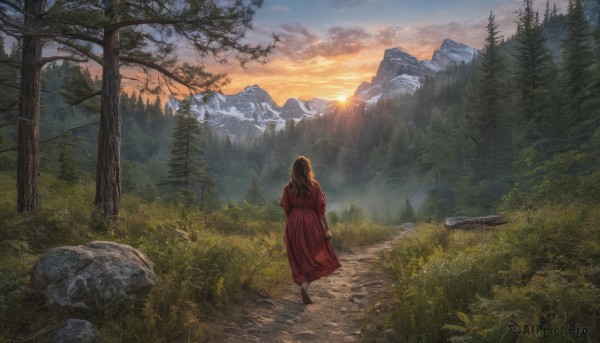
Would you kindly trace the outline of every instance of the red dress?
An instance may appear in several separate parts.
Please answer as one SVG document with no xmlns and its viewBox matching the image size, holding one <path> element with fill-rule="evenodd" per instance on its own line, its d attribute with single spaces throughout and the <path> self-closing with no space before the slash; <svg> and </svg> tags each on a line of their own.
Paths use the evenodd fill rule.
<svg viewBox="0 0 600 343">
<path fill-rule="evenodd" d="M 294 282 L 300 286 L 303 282 L 311 282 L 331 274 L 336 270 L 341 267 L 330 241 L 326 236 L 326 231 L 320 217 L 325 212 L 326 204 L 325 198 L 318 183 L 315 183 L 310 193 L 304 196 L 295 196 L 287 185 L 284 189 L 280 204 L 284 208 L 287 220 L 284 239 L 286 246 L 288 260 L 290 265 Z"/>
</svg>

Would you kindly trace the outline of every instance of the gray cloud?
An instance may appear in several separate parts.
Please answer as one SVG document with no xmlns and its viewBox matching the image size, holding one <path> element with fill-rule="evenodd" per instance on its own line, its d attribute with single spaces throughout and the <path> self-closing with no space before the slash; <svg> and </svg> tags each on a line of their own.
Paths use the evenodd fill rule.
<svg viewBox="0 0 600 343">
<path fill-rule="evenodd" d="M 367 48 L 371 40 L 372 35 L 363 29 L 356 27 L 352 27 L 346 28 L 338 26 L 329 28 L 324 37 L 320 37 L 310 32 L 307 28 L 300 24 L 296 23 L 291 25 L 285 24 L 281 26 L 282 31 L 277 33 L 280 39 L 278 46 L 278 52 L 293 60 L 310 59 L 318 56 L 331 57 L 353 54 L 361 51 Z"/>
<path fill-rule="evenodd" d="M 383 29 L 376 32 L 375 34 L 375 38 L 378 43 L 385 46 L 393 46 L 399 43 L 400 37 L 399 32 L 399 28 L 395 27 L 388 27 Z"/>
<path fill-rule="evenodd" d="M 389 26 L 370 30 L 360 27 L 352 26 L 348 27 L 338 26 L 330 27 L 324 32 L 318 33 L 299 23 L 281 25 L 279 29 L 272 30 L 267 27 L 259 27 L 254 29 L 266 37 L 274 31 L 280 40 L 276 47 L 278 54 L 294 61 L 308 60 L 318 57 L 329 57 L 348 56 L 371 50 L 375 53 L 382 52 L 385 48 L 400 47 L 422 60 L 431 58 L 432 51 L 439 47 L 444 38 L 449 38 L 478 49 L 482 47 L 487 20 L 481 20 L 476 22 L 462 23 L 453 22 L 449 23 L 418 26 Z"/>
</svg>

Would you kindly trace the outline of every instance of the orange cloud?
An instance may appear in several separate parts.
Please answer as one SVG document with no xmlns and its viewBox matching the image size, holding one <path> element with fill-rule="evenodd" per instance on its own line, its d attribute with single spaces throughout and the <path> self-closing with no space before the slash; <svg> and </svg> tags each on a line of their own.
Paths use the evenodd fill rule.
<svg viewBox="0 0 600 343">
<path fill-rule="evenodd" d="M 430 25 L 419 27 L 382 27 L 368 28 L 335 26 L 328 29 L 321 36 L 300 24 L 282 25 L 278 34 L 281 40 L 269 63 L 262 65 L 250 65 L 246 70 L 230 65 L 226 67 L 218 66 L 217 70 L 227 72 L 231 83 L 223 89 L 226 94 L 238 92 L 249 85 L 257 84 L 267 91 L 278 104 L 283 104 L 288 98 L 298 97 L 306 100 L 317 97 L 332 99 L 352 95 L 361 82 L 370 80 L 375 75 L 386 48 L 399 47 L 421 60 L 430 59 L 435 49 L 439 47 L 444 38 L 450 38 L 479 49 L 485 33 L 485 21 L 468 24 L 450 23 L 442 25 Z"/>
<path fill-rule="evenodd" d="M 421 60 L 430 59 L 435 49 L 439 47 L 444 38 L 450 38 L 479 49 L 485 35 L 486 20 L 474 23 L 452 23 L 421 26 L 410 26 L 400 27 L 392 26 L 380 27 L 332 26 L 320 34 L 299 23 L 282 25 L 278 30 L 272 30 L 265 26 L 255 26 L 253 39 L 266 41 L 273 31 L 280 37 L 275 53 L 270 56 L 270 62 L 265 64 L 248 64 L 245 70 L 233 63 L 225 65 L 221 65 L 210 59 L 202 61 L 211 73 L 227 73 L 230 83 L 222 89 L 225 94 L 237 93 L 250 85 L 257 84 L 271 95 L 274 101 L 281 105 L 289 98 L 296 97 L 306 100 L 317 97 L 328 99 L 336 99 L 342 96 L 351 96 L 361 82 L 370 80 L 376 73 L 386 48 L 399 47 Z M 180 60 L 190 62 L 196 59 L 194 52 L 189 50 L 179 51 Z M 125 79 L 123 85 L 129 91 L 136 86 L 136 82 Z"/>
</svg>

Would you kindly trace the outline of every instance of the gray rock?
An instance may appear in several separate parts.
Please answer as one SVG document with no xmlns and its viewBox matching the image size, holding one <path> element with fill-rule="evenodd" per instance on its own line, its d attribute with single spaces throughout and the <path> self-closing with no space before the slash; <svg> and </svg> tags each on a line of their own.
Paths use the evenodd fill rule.
<svg viewBox="0 0 600 343">
<path fill-rule="evenodd" d="M 61 323 L 50 340 L 49 343 L 94 343 L 98 342 L 98 332 L 96 326 L 89 322 L 84 320 L 70 318 L 62 323 Z"/>
<path fill-rule="evenodd" d="M 88 312 L 95 312 L 104 307 L 104 304 L 121 299 L 136 301 L 140 299 L 156 284 L 157 278 L 150 261 L 144 253 L 128 245 L 102 241 L 96 241 L 84 245 L 59 247 L 48 250 L 38 261 L 34 267 L 31 276 L 31 285 L 35 289 L 43 292 L 49 304 L 73 310 L 78 310 Z"/>
</svg>

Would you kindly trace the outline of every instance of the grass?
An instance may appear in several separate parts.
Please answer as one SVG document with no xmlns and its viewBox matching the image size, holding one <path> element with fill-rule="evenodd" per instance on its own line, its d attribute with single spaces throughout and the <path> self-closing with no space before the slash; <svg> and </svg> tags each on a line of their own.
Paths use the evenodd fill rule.
<svg viewBox="0 0 600 343">
<path fill-rule="evenodd" d="M 372 320 L 365 325 L 366 336 L 376 340 L 380 338 L 374 327 L 392 328 L 396 331 L 401 342 L 497 342 L 501 341 L 592 342 L 600 338 L 600 250 L 600 205 L 573 204 L 568 206 L 549 206 L 533 211 L 515 212 L 509 215 L 510 224 L 497 228 L 473 231 L 447 230 L 440 225 L 420 225 L 414 236 L 406 240 L 386 257 L 386 264 L 396 277 L 396 286 L 393 292 L 393 302 L 380 324 Z M 568 329 L 570 325 L 586 330 L 588 335 L 562 334 L 550 334 L 559 328 Z M 525 327 L 534 328 L 536 332 L 524 333 Z M 511 325 L 516 332 L 519 327 L 522 333 L 513 336 Z"/>
<path fill-rule="evenodd" d="M 92 229 L 93 183 L 69 184 L 43 173 L 40 179 L 40 200 L 38 212 L 31 214 L 16 214 L 14 176 L 0 173 L 0 189 L 6 190 L 0 199 L 0 319 L 0 342 L 44 342 L 60 322 L 72 314 L 47 307 L 41 294 L 29 288 L 29 274 L 35 262 L 47 249 L 55 246 L 83 244 L 95 240 L 107 240 L 131 245 L 147 254 L 153 263 L 159 281 L 140 304 L 117 304 L 105 308 L 101 314 L 86 318 L 99 327 L 101 342 L 196 342 L 206 340 L 209 319 L 229 304 L 242 298 L 247 291 L 268 297 L 280 288 L 291 283 L 291 279 L 283 241 L 283 211 L 275 202 L 258 207 L 242 202 L 225 204 L 221 210 L 211 213 L 205 213 L 193 208 L 148 201 L 132 195 L 123 195 L 119 228 L 111 232 L 97 232 Z M 358 222 L 339 222 L 333 228 L 336 249 L 348 250 L 355 246 L 369 244 L 389 237 L 393 231 L 389 228 Z"/>
<path fill-rule="evenodd" d="M 385 240 L 390 239 L 393 235 L 398 233 L 398 230 L 390 226 L 381 225 L 364 222 L 340 222 L 331 225 L 332 238 L 331 242 L 335 249 L 341 251 L 348 251 L 355 247 L 368 245 Z"/>
</svg>

